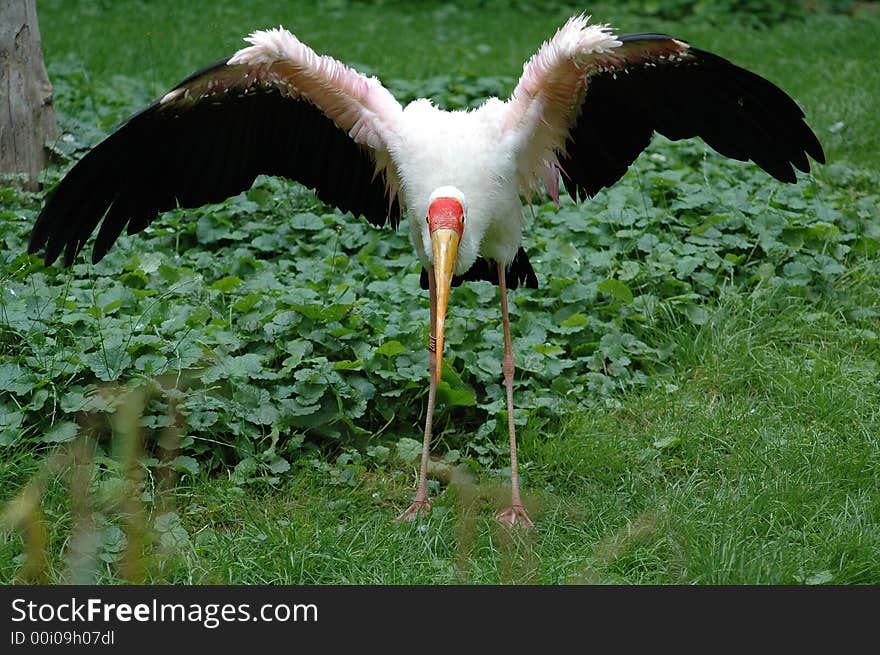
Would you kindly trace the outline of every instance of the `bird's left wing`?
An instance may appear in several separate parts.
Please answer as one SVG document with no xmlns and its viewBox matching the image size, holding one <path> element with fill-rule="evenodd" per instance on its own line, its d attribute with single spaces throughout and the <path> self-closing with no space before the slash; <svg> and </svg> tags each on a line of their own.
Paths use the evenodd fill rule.
<svg viewBox="0 0 880 655">
<path fill-rule="evenodd" d="M 91 259 L 99 261 L 125 228 L 131 235 L 145 228 L 162 211 L 220 201 L 249 188 L 258 174 L 283 175 L 315 190 L 321 200 L 380 225 L 390 219 L 395 226 L 401 214 L 393 171 L 389 170 L 389 145 L 402 107 L 377 79 L 366 77 L 330 57 L 318 55 L 284 29 L 255 32 L 247 39 L 252 45 L 186 79 L 159 100 L 129 119 L 76 163 L 51 194 L 32 231 L 28 249 L 31 254 L 45 247 L 46 263 L 54 261 L 63 250 L 65 265 L 69 265 L 103 218 Z"/>
<path fill-rule="evenodd" d="M 786 93 L 765 79 L 722 58 L 667 35 L 654 34 L 613 35 L 606 25 L 588 25 L 585 16 L 571 18 L 525 65 L 523 74 L 506 106 L 505 127 L 518 130 L 520 177 L 525 190 L 533 191 L 541 178 L 548 193 L 558 200 L 558 170 L 571 197 L 581 200 L 616 182 L 650 141 L 654 131 L 674 140 L 698 136 L 721 154 L 740 160 L 752 160 L 777 179 L 787 182 L 797 181 L 791 165 L 806 173 L 810 170 L 807 155 L 820 162 L 825 162 L 820 142 L 804 121 L 804 113 Z"/>
</svg>

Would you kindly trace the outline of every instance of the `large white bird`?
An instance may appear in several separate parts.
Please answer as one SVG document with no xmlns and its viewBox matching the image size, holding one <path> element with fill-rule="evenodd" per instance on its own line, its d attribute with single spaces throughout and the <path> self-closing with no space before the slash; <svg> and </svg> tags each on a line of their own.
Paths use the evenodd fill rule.
<svg viewBox="0 0 880 655">
<path fill-rule="evenodd" d="M 130 235 L 143 230 L 161 211 L 219 201 L 249 188 L 258 174 L 283 175 L 313 189 L 322 200 L 378 225 L 397 226 L 406 207 L 412 241 L 430 296 L 429 395 L 420 472 L 414 502 L 397 519 L 411 519 L 430 507 L 425 483 L 435 394 L 441 368 L 449 288 L 466 279 L 486 279 L 499 285 L 505 348 L 503 366 L 508 412 L 512 483 L 512 505 L 496 515 L 503 523 L 532 525 L 520 498 L 513 414 L 514 359 L 511 345 L 506 290 L 521 284 L 536 288 L 538 282 L 521 244 L 524 217 L 522 200 L 542 190 L 558 202 L 560 177 L 570 196 L 580 201 L 615 183 L 657 132 L 673 140 L 698 136 L 724 156 L 752 161 L 782 182 L 796 182 L 792 167 L 809 172 L 808 156 L 824 163 L 823 150 L 796 103 L 770 81 L 681 40 L 662 34 L 616 35 L 607 25 L 590 25 L 586 16 L 573 17 L 525 64 L 521 78 L 507 101 L 491 98 L 476 110 L 448 112 L 421 98 L 404 107 L 378 82 L 327 56 L 320 56 L 284 28 L 255 32 L 246 39 L 250 44 L 227 59 L 192 75 L 152 105 L 132 117 L 83 157 L 56 187 L 34 226 L 28 251 L 44 249 L 47 265 L 63 253 L 68 266 L 100 222 L 92 259 L 99 261 L 125 228 Z"/>
</svg>

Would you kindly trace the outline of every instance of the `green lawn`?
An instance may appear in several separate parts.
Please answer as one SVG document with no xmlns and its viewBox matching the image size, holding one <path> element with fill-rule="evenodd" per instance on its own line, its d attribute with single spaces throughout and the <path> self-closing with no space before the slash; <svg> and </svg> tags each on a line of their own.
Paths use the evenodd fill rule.
<svg viewBox="0 0 880 655">
<path fill-rule="evenodd" d="M 343 473 L 353 465 L 328 458 L 329 472 L 304 458 L 276 489 L 257 480 L 246 486 L 224 476 L 188 480 L 168 496 L 172 521 L 161 520 L 161 540 L 182 526 L 180 542 L 147 556 L 148 581 L 184 583 L 370 584 L 519 583 L 876 584 L 880 578 L 880 392 L 877 343 L 840 316 L 876 294 L 876 278 L 845 286 L 833 302 L 781 304 L 779 297 L 730 294 L 702 330 L 681 330 L 682 370 L 651 391 L 621 395 L 611 406 L 568 417 L 548 431 L 525 428 L 520 438 L 527 502 L 538 527 L 532 532 L 512 534 L 494 521 L 494 511 L 507 501 L 503 475 L 461 476 L 435 498 L 432 516 L 414 525 L 394 525 L 389 520 L 410 502 L 415 469 L 364 462 L 350 482 Z M 60 580 L 66 565 L 61 556 L 74 521 L 64 485 L 54 482 L 44 504 L 52 529 L 51 579 Z M 121 532 L 107 521 L 98 527 L 98 581 L 116 581 Z M 0 578 L 10 580 L 18 569 L 19 540 L 11 538 L 0 547 Z M 5 465 L 2 479 L 24 481 L 33 467 L 16 462 Z M 106 481 L 95 493 L 100 508 Z"/>
<path fill-rule="evenodd" d="M 4 251 L 0 273 L 0 500 L 10 500 L 0 541 L 0 580 L 210 583 L 556 583 L 880 584 L 880 226 L 876 190 L 880 160 L 874 90 L 880 86 L 873 48 L 880 36 L 880 18 L 815 16 L 758 31 L 735 25 L 657 23 L 598 4 L 593 14 L 628 31 L 669 31 L 768 76 L 797 98 L 824 145 L 830 163 L 796 186 L 783 188 L 750 166 L 724 162 L 701 146 L 654 145 L 614 190 L 579 208 L 542 206 L 526 240 L 544 289 L 512 294 L 519 371 L 520 456 L 526 500 L 537 526 L 533 532 L 505 531 L 493 519 L 509 477 L 495 362 L 500 360 L 497 294 L 485 284 L 455 292 L 456 322 L 450 325 L 450 371 L 434 450 L 448 461 L 432 484 L 433 514 L 411 526 L 389 522 L 412 498 L 416 470 L 407 458 L 405 437 L 419 439 L 427 375 L 422 354 L 426 305 L 405 236 L 354 225 L 301 191 L 263 180 L 252 193 L 203 212 L 173 212 L 148 235 L 121 242 L 98 267 L 79 264 L 69 273 L 45 268 L 20 254 L 42 197 L 1 188 Z M 244 31 L 283 23 L 312 45 L 378 75 L 392 87 L 469 99 L 485 88 L 508 92 L 524 60 L 574 9 L 447 8 L 435 3 L 325 3 L 324 14 L 301 2 L 83 2 L 76 12 L 59 0 L 40 0 L 41 30 L 62 124 L 82 146 L 196 68 L 235 51 Z M 158 374 L 165 392 L 150 396 L 143 419 L 150 457 L 138 464 L 130 449 L 140 407 L 123 420 L 111 420 L 116 381 L 136 389 Z M 296 383 L 297 393 L 325 394 L 312 426 L 285 415 L 284 399 Z M 176 431 L 168 391 L 181 387 L 187 429 Z M 104 434 L 95 453 L 73 438 L 81 427 Z M 623 279 L 629 296 L 595 291 L 605 278 Z M 202 367 L 203 386 L 185 378 L 192 367 Z M 312 292 L 333 295 L 332 306 L 315 303 Z M 588 303 L 572 301 L 572 288 L 591 295 Z M 277 220 L 291 213 L 296 230 Z M 326 325 L 316 308 L 335 317 Z"/>
</svg>

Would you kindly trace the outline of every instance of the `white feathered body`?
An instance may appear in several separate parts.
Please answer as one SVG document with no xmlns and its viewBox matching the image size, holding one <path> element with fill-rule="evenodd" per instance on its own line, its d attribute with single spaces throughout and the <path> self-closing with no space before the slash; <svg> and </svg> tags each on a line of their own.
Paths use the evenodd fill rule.
<svg viewBox="0 0 880 655">
<path fill-rule="evenodd" d="M 524 66 L 523 75 L 509 100 L 489 99 L 476 110 L 451 112 L 436 108 L 426 99 L 415 100 L 404 109 L 375 78 L 367 78 L 330 57 L 318 55 L 285 29 L 260 31 L 247 38 L 253 45 L 238 52 L 229 63 L 262 67 L 262 79 L 278 78 L 292 96 L 303 96 L 315 103 L 357 142 L 371 150 L 377 163 L 377 173 L 384 176 L 390 193 L 399 197 L 407 207 L 412 244 L 425 267 L 433 261 L 430 237 L 425 220 L 431 193 L 439 187 L 452 186 L 462 191 L 466 202 L 466 220 L 454 271 L 459 275 L 468 270 L 479 256 L 506 264 L 512 261 L 520 245 L 524 221 L 521 194 L 529 199 L 541 186 L 554 200 L 558 200 L 558 153 L 563 150 L 566 133 L 575 118 L 585 90 L 583 67 L 614 58 L 613 49 L 621 45 L 605 25 L 588 25 L 586 16 L 577 16 L 568 21 Z"/>
<path fill-rule="evenodd" d="M 426 266 L 430 264 L 432 251 L 429 233 L 425 226 L 430 194 L 440 186 L 455 186 L 464 194 L 466 222 L 456 264 L 456 274 L 464 273 L 479 256 L 508 263 L 512 260 L 520 244 L 524 219 L 518 191 L 516 148 L 516 134 L 503 128 L 505 104 L 494 98 L 476 110 L 448 112 L 435 107 L 426 99 L 410 102 L 401 115 L 394 139 L 389 145 L 389 152 L 399 180 L 400 190 L 409 214 L 411 240 L 419 257 Z"/>
</svg>

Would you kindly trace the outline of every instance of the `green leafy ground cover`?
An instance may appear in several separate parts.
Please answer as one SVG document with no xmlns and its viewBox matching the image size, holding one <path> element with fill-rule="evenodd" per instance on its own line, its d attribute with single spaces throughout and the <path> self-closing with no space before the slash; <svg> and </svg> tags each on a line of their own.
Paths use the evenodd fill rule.
<svg viewBox="0 0 880 655">
<path fill-rule="evenodd" d="M 267 178 L 248 192 L 220 205 L 172 213 L 142 238 L 127 239 L 96 267 L 81 260 L 68 272 L 24 256 L 25 238 L 39 206 L 34 200 L 9 214 L 2 227 L 9 257 L 3 304 L 5 362 L 0 367 L 0 388 L 9 393 L 3 402 L 5 447 L 22 440 L 63 441 L 76 436 L 75 415 L 85 410 L 111 414 L 115 405 L 100 392 L 103 383 L 122 381 L 127 387 L 155 384 L 188 391 L 179 404 L 190 436 L 182 448 L 209 469 L 253 455 L 255 443 L 274 432 L 367 445 L 381 433 L 389 439 L 419 434 L 427 357 L 424 297 L 418 288 L 419 264 L 412 258 L 404 231 L 380 230 L 319 205 L 308 191 Z M 515 292 L 513 337 L 519 367 L 518 420 L 543 422 L 672 371 L 677 354 L 656 324 L 706 322 L 712 301 L 726 288 L 780 288 L 795 296 L 817 296 L 880 247 L 875 197 L 868 193 L 851 203 L 851 187 L 809 180 L 798 186 L 781 186 L 756 169 L 709 156 L 704 146 L 657 146 L 625 181 L 584 207 L 541 205 L 526 240 L 543 288 Z M 497 290 L 486 282 L 456 289 L 448 337 L 448 373 L 441 391 L 441 433 L 454 422 L 463 447 L 490 449 L 505 402 L 498 381 L 501 374 Z M 148 427 L 160 430 L 166 403 L 156 400 Z M 302 440 L 287 439 L 291 454 Z"/>
<path fill-rule="evenodd" d="M 525 242 L 543 288 L 511 294 L 518 374 L 516 397 L 525 482 L 540 528 L 531 537 L 498 532 L 485 508 L 498 498 L 507 472 L 497 289 L 481 282 L 454 290 L 434 449 L 447 461 L 436 473 L 434 515 L 417 526 L 390 526 L 387 521 L 409 502 L 412 453 L 425 416 L 427 309 L 405 231 L 378 230 L 320 204 L 310 192 L 276 179 L 261 178 L 252 190 L 213 207 L 169 213 L 139 237 L 124 239 L 95 267 L 82 258 L 66 272 L 21 254 L 43 197 L 0 188 L 0 281 L 0 483 L 8 500 L 35 474 L 45 476 L 49 580 L 72 579 L 70 536 L 86 522 L 94 536 L 87 577 L 139 579 L 125 565 L 132 547 L 144 558 L 145 580 L 193 582 L 865 582 L 878 581 L 878 275 L 880 241 L 875 172 L 851 165 L 877 156 L 854 147 L 877 137 L 862 124 L 872 109 L 862 95 L 851 100 L 846 120 L 829 121 L 837 98 L 821 90 L 876 71 L 858 63 L 861 41 L 844 35 L 877 31 L 877 21 L 819 17 L 769 30 L 783 52 L 823 29 L 857 63 L 821 82 L 815 94 L 796 93 L 804 79 L 778 80 L 821 117 L 812 122 L 831 153 L 848 153 L 794 186 L 782 186 L 751 165 L 723 160 L 702 144 L 657 141 L 615 188 L 584 204 L 538 205 Z M 66 132 L 55 146 L 64 162 L 46 175 L 48 186 L 110 126 L 171 84 L 130 74 L 93 81 L 90 67 L 62 57 L 49 63 Z M 486 94 L 507 95 L 514 79 L 487 72 L 385 80 L 401 97 L 430 96 L 448 107 L 468 106 Z M 74 460 L 40 471 L 39 458 L 56 446 L 75 449 L 84 430 L 97 436 L 87 510 L 66 496 Z M 135 407 L 147 454 L 132 477 L 119 442 L 118 414 L 133 410 L 130 390 L 146 390 L 146 405 Z M 118 500 L 132 484 L 141 496 L 153 546 L 133 547 L 132 510 Z M 0 578 L 11 581 L 30 560 L 18 537 L 8 533 L 0 548 Z M 510 50 L 534 28 L 526 14 L 507 11 L 491 29 L 511 29 Z M 71 36 L 50 28 L 70 18 L 41 7 L 48 52 Z M 340 9 L 343 22 L 377 14 L 374 6 L 357 4 Z M 95 3 L 93 18 L 112 24 L 116 5 Z M 722 32 L 693 23 L 689 28 L 721 41 Z M 518 57 L 520 63 L 553 28 L 547 27 Z M 159 71 L 167 55 L 158 52 L 147 71 Z M 89 48 L 111 47 L 106 36 Z M 741 29 L 731 39 L 758 34 Z M 390 68 L 402 75 L 408 62 Z"/>
</svg>

